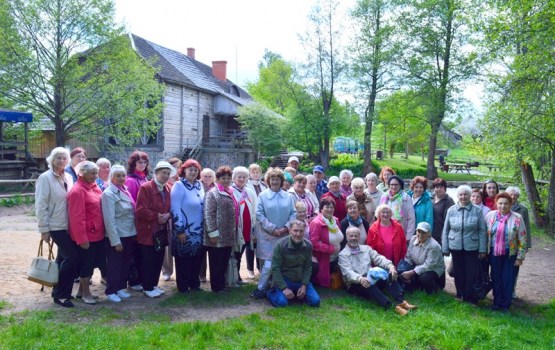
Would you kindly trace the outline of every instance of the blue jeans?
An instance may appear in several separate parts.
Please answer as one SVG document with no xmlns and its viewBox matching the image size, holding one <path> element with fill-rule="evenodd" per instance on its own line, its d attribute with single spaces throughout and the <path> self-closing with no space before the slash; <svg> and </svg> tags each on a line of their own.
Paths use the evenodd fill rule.
<svg viewBox="0 0 555 350">
<path fill-rule="evenodd" d="M 491 276 L 493 284 L 493 309 L 508 310 L 511 305 L 514 287 L 515 277 L 515 265 L 516 255 L 510 256 L 507 254 L 500 256 L 494 256 L 492 247 L 490 254 Z"/>
<path fill-rule="evenodd" d="M 272 288 L 267 294 L 268 300 L 276 307 L 284 307 L 288 305 L 288 300 L 285 296 L 282 290 L 278 288 Z M 309 306 L 316 307 L 320 306 L 320 298 L 318 294 L 311 283 L 309 282 L 306 288 L 306 294 L 304 300 Z M 293 282 L 285 278 L 284 280 L 288 288 L 294 293 L 296 298 L 297 291 L 301 288 L 302 284 L 299 282 Z"/>
</svg>

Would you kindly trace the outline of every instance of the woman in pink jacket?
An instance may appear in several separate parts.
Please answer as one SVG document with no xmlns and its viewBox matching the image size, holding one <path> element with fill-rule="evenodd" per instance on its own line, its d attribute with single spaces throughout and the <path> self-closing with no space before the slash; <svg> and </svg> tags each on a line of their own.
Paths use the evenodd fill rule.
<svg viewBox="0 0 555 350">
<path fill-rule="evenodd" d="M 89 282 L 95 266 L 101 266 L 106 264 L 106 255 L 104 241 L 105 232 L 101 206 L 101 198 L 102 192 L 96 184 L 96 178 L 98 174 L 98 168 L 96 164 L 90 161 L 86 161 L 79 164 L 78 179 L 69 193 L 67 197 L 69 220 L 69 229 L 72 240 L 79 246 L 81 259 L 81 266 L 79 271 L 80 283 L 79 290 L 76 297 L 82 297 L 83 301 L 88 304 L 95 304 L 96 302 L 89 288 Z"/>
<path fill-rule="evenodd" d="M 310 240 L 313 245 L 313 256 L 318 260 L 319 270 L 314 279 L 315 283 L 323 287 L 330 288 L 330 276 L 332 272 L 338 271 L 338 256 L 344 241 L 344 236 L 340 229 L 339 223 L 338 219 L 334 216 L 335 202 L 332 198 L 322 198 L 320 202 L 320 213 L 310 224 Z"/>
</svg>

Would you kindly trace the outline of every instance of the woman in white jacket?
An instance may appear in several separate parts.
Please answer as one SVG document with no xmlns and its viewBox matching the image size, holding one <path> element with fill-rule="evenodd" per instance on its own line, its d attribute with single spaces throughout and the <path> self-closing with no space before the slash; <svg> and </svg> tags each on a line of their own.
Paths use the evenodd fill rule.
<svg viewBox="0 0 555 350">
<path fill-rule="evenodd" d="M 48 158 L 46 159 L 49 169 L 39 176 L 36 184 L 35 201 L 35 206 L 38 223 L 38 229 L 41 234 L 41 239 L 49 243 L 51 238 L 58 247 L 59 280 L 57 285 L 53 288 L 52 296 L 55 303 L 64 307 L 73 307 L 71 300 L 72 296 L 73 280 L 78 270 L 79 260 L 77 246 L 68 233 L 68 214 L 66 196 L 73 186 L 72 176 L 64 171 L 70 160 L 70 155 L 67 149 L 59 147 L 52 150 Z"/>
</svg>

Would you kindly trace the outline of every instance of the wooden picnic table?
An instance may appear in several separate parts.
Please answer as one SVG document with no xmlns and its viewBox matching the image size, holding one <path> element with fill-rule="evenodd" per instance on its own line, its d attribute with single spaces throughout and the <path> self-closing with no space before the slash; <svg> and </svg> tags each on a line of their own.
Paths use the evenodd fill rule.
<svg viewBox="0 0 555 350">
<path fill-rule="evenodd" d="M 459 172 L 463 173 L 465 170 L 469 175 L 471 166 L 469 164 L 455 163 L 448 163 L 449 167 L 449 172 L 451 172 L 455 173 Z"/>
</svg>

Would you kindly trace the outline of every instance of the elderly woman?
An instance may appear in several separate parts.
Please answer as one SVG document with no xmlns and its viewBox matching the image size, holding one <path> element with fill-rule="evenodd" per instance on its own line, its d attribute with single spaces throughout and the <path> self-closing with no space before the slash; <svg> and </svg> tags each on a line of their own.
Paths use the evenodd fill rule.
<svg viewBox="0 0 555 350">
<path fill-rule="evenodd" d="M 389 187 L 388 186 L 389 182 L 389 178 L 394 175 L 396 175 L 395 171 L 390 167 L 388 166 L 383 166 L 381 170 L 379 176 L 379 178 L 381 182 L 377 185 L 377 189 L 382 190 L 380 191 L 384 192 L 388 191 Z"/>
<path fill-rule="evenodd" d="M 155 167 L 153 179 L 147 182 L 140 187 L 136 203 L 136 224 L 138 249 L 140 257 L 140 273 L 144 295 L 153 299 L 160 296 L 166 292 L 158 287 L 158 283 L 165 251 L 165 247 L 160 249 L 154 245 L 154 234 L 164 230 L 171 231 L 171 191 L 167 183 L 170 177 L 174 177 L 176 170 L 167 161 L 159 161 Z"/>
<path fill-rule="evenodd" d="M 380 203 L 381 197 L 383 195 L 383 191 L 377 188 L 378 183 L 379 181 L 378 176 L 374 173 L 370 173 L 366 175 L 365 179 L 367 188 L 365 189 L 365 193 L 372 198 L 374 202 L 374 205 L 377 209 L 377 207 Z"/>
<path fill-rule="evenodd" d="M 239 206 L 239 215 L 237 236 L 238 238 L 234 253 L 235 258 L 237 261 L 238 283 L 242 285 L 242 279 L 240 275 L 240 269 L 242 254 L 246 250 L 247 269 L 249 274 L 249 278 L 254 278 L 254 259 L 255 255 L 254 251 L 253 240 L 254 229 L 256 222 L 256 205 L 257 197 L 255 191 L 246 186 L 249 175 L 247 168 L 241 166 L 233 168 L 232 179 L 233 183 L 232 186 L 235 199 Z"/>
<path fill-rule="evenodd" d="M 314 175 L 311 174 L 306 176 L 306 181 L 307 181 L 305 190 L 307 195 L 311 201 L 313 205 L 314 209 L 314 214 L 318 214 L 319 210 L 319 202 L 322 195 L 323 194 L 316 190 L 317 180 Z"/>
<path fill-rule="evenodd" d="M 104 191 L 110 184 L 110 178 L 109 180 L 111 166 L 111 162 L 106 158 L 100 158 L 95 162 L 99 169 L 98 174 L 97 180 L 96 178 L 96 183 L 101 190 L 102 191 Z"/>
<path fill-rule="evenodd" d="M 360 209 L 360 204 L 353 200 L 347 200 L 347 216 L 340 223 L 341 230 L 345 236 L 346 232 L 349 227 L 355 227 L 359 229 L 360 233 L 360 244 L 366 244 L 367 235 L 370 225 L 363 215 L 361 215 Z"/>
<path fill-rule="evenodd" d="M 433 228 L 433 204 L 430 196 L 427 190 L 427 179 L 422 176 L 416 176 L 411 182 L 410 187 L 411 190 L 407 193 L 412 199 L 415 215 L 415 223 L 426 222 Z"/>
<path fill-rule="evenodd" d="M 299 202 L 303 202 L 306 207 L 307 217 L 309 222 L 315 217 L 317 213 L 315 211 L 313 203 L 306 191 L 306 185 L 307 181 L 305 176 L 301 174 L 294 176 L 294 183 L 292 188 L 288 191 L 292 196 L 295 203 Z"/>
<path fill-rule="evenodd" d="M 261 168 L 258 164 L 254 163 L 249 165 L 249 178 L 247 183 L 247 187 L 248 187 L 255 191 L 255 192 L 257 196 L 263 191 L 269 187 L 263 182 L 261 178 L 262 174 Z"/>
<path fill-rule="evenodd" d="M 106 264 L 106 254 L 104 242 L 105 230 L 101 206 L 101 198 L 102 192 L 96 184 L 96 179 L 98 172 L 98 168 L 94 162 L 86 161 L 79 164 L 79 177 L 67 197 L 69 220 L 69 229 L 72 240 L 79 246 L 79 254 L 81 257 L 81 264 L 79 272 L 80 281 L 79 290 L 77 294 L 86 304 L 95 304 L 96 302 L 89 288 L 89 282 L 95 266 L 101 266 Z"/>
<path fill-rule="evenodd" d="M 210 280 L 212 292 L 219 293 L 227 292 L 225 285 L 225 275 L 233 247 L 237 241 L 237 227 L 239 212 L 239 206 L 235 198 L 231 187 L 232 179 L 232 171 L 230 167 L 226 166 L 220 166 L 216 172 L 216 185 L 206 194 L 205 199 L 204 215 L 205 221 L 204 245 L 208 253 L 209 260 Z"/>
<path fill-rule="evenodd" d="M 72 189 L 73 183 L 71 175 L 64 171 L 70 160 L 70 153 L 64 147 L 58 147 L 53 149 L 46 159 L 49 170 L 41 174 L 36 182 L 35 207 L 38 224 L 38 230 L 41 234 L 42 241 L 49 242 L 51 238 L 57 246 L 59 270 L 58 284 L 52 288 L 52 296 L 55 304 L 65 307 L 73 307 L 71 296 L 74 277 L 78 271 L 79 261 L 79 250 L 68 233 L 68 215 L 66 197 L 68 192 Z"/>
<path fill-rule="evenodd" d="M 288 192 L 292 185 L 293 185 L 294 181 L 293 179 L 296 174 L 294 176 L 290 170 L 289 172 L 284 170 L 284 178 L 285 180 L 282 185 L 282 190 Z"/>
<path fill-rule="evenodd" d="M 293 198 L 286 192 L 281 189 L 285 180 L 284 174 L 282 170 L 278 168 L 269 168 L 265 177 L 265 181 L 270 187 L 259 194 L 256 209 L 256 218 L 257 222 L 255 230 L 257 241 L 256 253 L 258 258 L 261 259 L 262 267 L 259 282 L 257 287 L 251 294 L 251 296 L 258 299 L 266 297 L 267 290 L 269 289 L 269 282 L 271 271 L 271 263 L 275 244 L 280 238 L 288 235 L 288 225 L 296 216 L 295 208 Z"/>
<path fill-rule="evenodd" d="M 452 255 L 453 271 L 457 296 L 462 298 L 463 301 L 473 303 L 477 302 L 473 294 L 473 286 L 477 276 L 479 265 L 479 258 L 484 259 L 487 257 L 486 250 L 487 239 L 485 222 L 481 210 L 470 202 L 471 190 L 469 186 L 463 185 L 457 188 L 457 194 L 458 202 L 453 206 L 448 209 L 442 235 L 442 251 L 445 256 Z"/>
<path fill-rule="evenodd" d="M 171 250 L 171 244 L 165 248 L 165 252 L 164 257 L 162 268 L 162 277 L 164 281 L 169 281 L 173 273 L 174 261 Z M 180 180 L 179 170 L 182 164 L 182 160 L 176 157 L 172 157 L 167 161 L 177 170 L 176 175 L 172 177 L 168 180 L 168 184 L 170 187 L 170 189 L 173 189 L 173 185 Z"/>
<path fill-rule="evenodd" d="M 441 246 L 442 242 L 442 236 L 443 228 L 447 211 L 450 207 L 454 205 L 453 199 L 446 193 L 447 187 L 447 182 L 443 179 L 437 178 L 433 181 L 432 185 L 434 193 L 433 204 L 433 225 L 432 236 Z"/>
<path fill-rule="evenodd" d="M 201 166 L 195 159 L 189 159 L 182 164 L 177 174 L 183 180 L 175 182 L 171 191 L 171 210 L 173 218 L 173 229 L 171 243 L 171 253 L 175 257 L 176 277 L 176 283 L 179 292 L 186 293 L 199 290 L 200 286 L 199 274 L 201 267 L 203 256 L 203 238 L 204 234 L 203 221 L 204 190 L 199 180 L 201 171 Z"/>
<path fill-rule="evenodd" d="M 481 189 L 477 188 L 473 188 L 471 194 L 471 201 L 472 203 L 480 208 L 483 214 L 484 218 L 491 209 L 483 204 L 483 199 L 484 197 L 482 192 Z"/>
<path fill-rule="evenodd" d="M 392 211 L 387 205 L 383 204 L 376 209 L 377 220 L 369 228 L 366 243 L 380 254 L 383 255 L 397 266 L 401 260 L 405 257 L 407 250 L 406 237 L 403 229 L 399 222 L 398 222 L 392 218 Z"/>
<path fill-rule="evenodd" d="M 403 261 L 411 268 L 401 272 L 401 267 L 398 268 L 405 285 L 405 290 L 424 289 L 427 294 L 432 294 L 445 288 L 445 265 L 440 245 L 432 236 L 432 230 L 430 225 L 426 222 L 422 222 L 417 225 L 416 236 L 410 242 L 408 251 Z"/>
<path fill-rule="evenodd" d="M 483 185 L 482 190 L 483 196 L 484 194 L 483 203 L 484 205 L 492 210 L 496 210 L 496 203 L 495 198 L 496 196 L 499 192 L 499 187 L 497 183 L 495 181 L 491 180 L 487 180 Z"/>
<path fill-rule="evenodd" d="M 310 240 L 313 245 L 313 255 L 318 260 L 319 268 L 318 274 L 314 278 L 315 283 L 323 287 L 329 288 L 331 280 L 331 273 L 337 271 L 338 257 L 342 245 L 344 241 L 344 236 L 339 227 L 339 220 L 334 216 L 335 206 L 335 202 L 330 198 L 323 196 L 320 202 L 321 213 L 310 223 Z"/>
<path fill-rule="evenodd" d="M 346 199 L 345 195 L 341 192 L 340 188 L 341 184 L 340 180 L 337 176 L 333 176 L 329 178 L 328 185 L 329 191 L 323 195 L 322 195 L 321 199 L 327 198 L 334 201 L 335 212 L 333 214 L 340 222 L 345 218 L 347 214 L 346 205 Z M 321 204 L 320 209 L 321 211 Z"/>
<path fill-rule="evenodd" d="M 172 188 L 174 183 L 180 180 L 179 170 L 183 162 L 182 161 L 182 160 L 176 157 L 173 157 L 168 160 L 168 161 L 177 171 L 175 176 L 174 176 L 168 181 L 168 185 Z M 199 176 L 200 178 L 200 173 Z"/>
<path fill-rule="evenodd" d="M 356 177 L 358 178 L 352 179 L 351 186 L 353 190 L 352 194 L 347 197 L 347 202 L 352 200 L 358 203 L 358 207 L 360 214 L 369 224 L 373 223 L 375 219 L 375 210 L 377 206 L 371 196 L 366 193 L 365 190 L 364 179 Z"/>
<path fill-rule="evenodd" d="M 149 158 L 148 154 L 144 152 L 140 151 L 134 151 L 130 156 L 127 163 L 127 173 L 126 186 L 131 194 L 132 197 L 136 202 L 139 189 L 142 185 L 148 181 L 147 177 L 148 177 L 150 173 Z"/>
<path fill-rule="evenodd" d="M 73 183 L 76 183 L 78 179 L 78 172 L 77 165 L 87 160 L 87 158 L 85 150 L 81 147 L 76 147 L 71 151 L 70 156 L 70 163 L 65 167 L 65 171 L 70 174 L 71 178 L 72 176 Z"/>
<path fill-rule="evenodd" d="M 388 184 L 389 188 L 384 194 L 381 199 L 380 204 L 387 204 L 391 210 L 394 219 L 402 225 L 406 237 L 407 243 L 415 233 L 415 214 L 413 204 L 411 197 L 404 192 L 404 181 L 396 175 L 389 176 Z"/>
<path fill-rule="evenodd" d="M 366 245 L 360 245 L 360 231 L 352 226 L 347 229 L 347 246 L 339 253 L 339 265 L 343 278 L 345 284 L 349 293 L 357 295 L 367 300 L 373 300 L 386 309 L 391 308 L 392 303 L 382 291 L 385 289 L 392 296 L 396 303 L 395 312 L 404 317 L 409 311 L 418 308 L 408 303 L 403 297 L 403 291 L 397 279 L 397 272 L 394 264 L 385 257 Z M 380 278 L 374 278 L 369 273 L 370 270 L 379 271 Z"/>
<path fill-rule="evenodd" d="M 345 197 L 347 197 L 352 194 L 353 188 L 352 190 L 351 184 L 352 178 L 353 180 L 353 172 L 347 169 L 342 169 L 339 176 L 341 182 L 341 186 L 340 188 L 342 195 L 343 193 Z"/>
<path fill-rule="evenodd" d="M 136 250 L 135 206 L 135 202 L 125 185 L 126 175 L 126 169 L 120 165 L 115 165 L 111 168 L 109 176 L 110 182 L 108 186 L 101 196 L 102 214 L 107 237 L 110 245 L 107 249 L 107 258 L 106 299 L 112 302 L 121 302 L 121 299 L 128 298 L 131 296 L 126 290 L 127 284 L 127 279 L 134 254 Z"/>
<path fill-rule="evenodd" d="M 515 283 L 515 267 L 520 267 L 524 261 L 527 249 L 526 242 L 527 231 L 525 223 L 521 215 L 515 212 L 511 211 L 512 199 L 508 193 L 504 192 L 497 195 L 495 199 L 497 210 L 493 210 L 487 214 L 486 221 L 488 241 L 489 257 L 493 286 L 493 303 L 492 310 L 497 311 L 507 312 L 511 305 Z"/>
<path fill-rule="evenodd" d="M 200 177 L 200 181 L 206 194 L 209 190 L 215 187 L 215 171 L 209 168 L 204 168 L 201 172 Z"/>
</svg>

